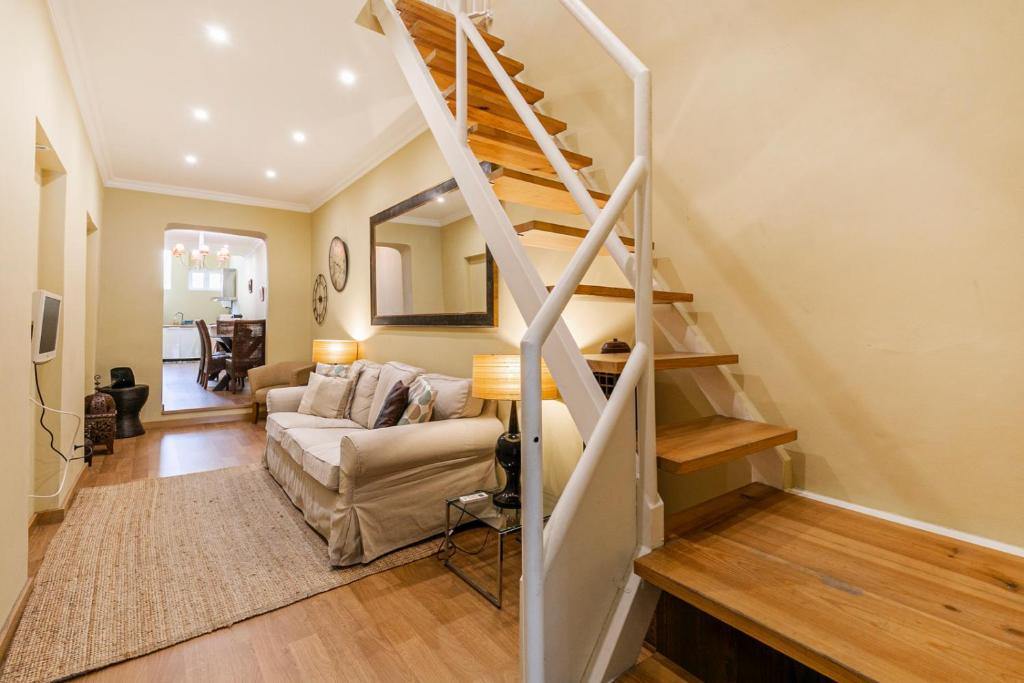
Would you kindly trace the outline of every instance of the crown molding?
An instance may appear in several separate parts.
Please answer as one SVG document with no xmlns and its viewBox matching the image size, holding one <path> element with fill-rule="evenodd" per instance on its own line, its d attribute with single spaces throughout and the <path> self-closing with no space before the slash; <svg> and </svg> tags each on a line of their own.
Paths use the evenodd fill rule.
<svg viewBox="0 0 1024 683">
<path fill-rule="evenodd" d="M 92 90 L 69 16 L 72 11 L 73 3 L 68 0 L 48 0 L 47 6 L 54 33 L 63 58 L 64 64 L 92 152 L 102 180 L 106 183 L 113 178 L 112 166 L 106 152 L 106 144 Z"/>
<path fill-rule="evenodd" d="M 391 126 L 396 132 L 385 131 L 376 139 L 381 141 L 376 150 L 366 156 L 363 162 L 358 165 L 343 179 L 332 186 L 311 203 L 311 212 L 317 211 L 338 194 L 360 179 L 428 129 L 427 123 L 422 116 L 418 107 L 413 106 Z"/>
<path fill-rule="evenodd" d="M 104 183 L 105 187 L 212 201 L 284 210 L 305 213 L 311 213 L 310 207 L 304 204 L 219 192 L 147 182 L 113 178 Z"/>
</svg>

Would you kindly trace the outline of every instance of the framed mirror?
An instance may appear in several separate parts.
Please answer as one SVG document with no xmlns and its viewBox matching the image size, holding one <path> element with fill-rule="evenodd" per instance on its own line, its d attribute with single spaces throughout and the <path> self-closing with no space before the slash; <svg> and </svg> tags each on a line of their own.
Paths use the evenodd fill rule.
<svg viewBox="0 0 1024 683">
<path fill-rule="evenodd" d="M 380 212 L 370 218 L 371 321 L 373 325 L 492 327 L 497 325 L 496 265 L 453 178 Z"/>
</svg>

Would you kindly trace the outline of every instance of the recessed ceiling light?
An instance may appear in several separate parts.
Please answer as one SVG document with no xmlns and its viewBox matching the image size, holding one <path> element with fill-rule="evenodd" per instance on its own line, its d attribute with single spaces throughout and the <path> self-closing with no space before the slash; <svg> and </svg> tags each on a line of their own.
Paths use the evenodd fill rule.
<svg viewBox="0 0 1024 683">
<path fill-rule="evenodd" d="M 185 163 L 189 165 L 196 165 L 198 161 L 197 157 L 192 154 L 185 154 L 184 159 Z"/>
<path fill-rule="evenodd" d="M 205 27 L 208 39 L 215 44 L 224 45 L 230 43 L 230 35 L 222 26 L 210 24 Z"/>
<path fill-rule="evenodd" d="M 436 202 L 440 203 L 444 203 L 446 201 L 445 200 L 444 196 L 439 196 L 436 198 Z"/>
<path fill-rule="evenodd" d="M 209 113 L 207 110 L 200 108 L 193 108 L 192 113 L 194 118 L 199 121 L 209 121 Z"/>
<path fill-rule="evenodd" d="M 292 132 L 292 139 L 297 143 L 304 143 L 306 140 L 306 134 L 302 131 L 297 131 Z"/>
<path fill-rule="evenodd" d="M 274 179 L 277 177 L 277 173 L 275 170 L 271 169 L 266 169 L 265 174 L 266 178 L 270 179 Z"/>
<path fill-rule="evenodd" d="M 354 85 L 357 79 L 355 73 L 348 69 L 343 69 L 338 73 L 338 78 L 341 83 L 345 85 L 350 86 Z"/>
</svg>

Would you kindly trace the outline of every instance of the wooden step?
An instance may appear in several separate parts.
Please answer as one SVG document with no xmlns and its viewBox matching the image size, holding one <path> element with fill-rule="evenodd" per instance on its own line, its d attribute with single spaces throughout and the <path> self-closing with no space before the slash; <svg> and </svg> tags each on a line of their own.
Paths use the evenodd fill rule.
<svg viewBox="0 0 1024 683">
<path fill-rule="evenodd" d="M 467 105 L 467 121 L 468 125 L 482 124 L 524 137 L 532 138 L 530 131 L 517 116 L 513 119 L 506 118 L 494 112 Z M 556 135 L 566 129 L 566 123 L 551 118 L 546 122 L 541 118 L 542 124 L 549 134 Z M 456 105 L 454 100 L 448 98 L 447 103 L 452 114 L 456 116 Z"/>
<path fill-rule="evenodd" d="M 680 352 L 678 353 L 654 354 L 654 367 L 656 371 L 662 370 L 685 369 L 723 365 L 728 365 L 738 363 L 738 354 L 713 354 Z M 625 367 L 629 354 L 625 353 L 610 353 L 608 354 L 588 354 L 584 355 L 592 371 L 613 374 L 620 374 Z"/>
<path fill-rule="evenodd" d="M 441 48 L 454 55 L 455 51 L 455 43 L 452 35 L 425 21 L 417 21 L 409 27 L 409 31 L 416 43 Z M 496 54 L 498 61 L 509 75 L 518 75 L 526 66 L 521 62 L 501 54 Z M 475 63 L 482 68 L 487 69 L 486 65 L 471 43 L 468 47 L 468 60 Z"/>
<path fill-rule="evenodd" d="M 454 33 L 456 25 L 455 17 L 450 13 L 439 8 L 417 0 L 397 0 L 396 6 L 407 28 L 418 21 L 425 22 L 444 32 L 454 43 Z M 483 30 L 478 28 L 480 34 L 491 49 L 496 52 L 503 48 L 505 44 L 503 40 Z"/>
<path fill-rule="evenodd" d="M 653 653 L 624 673 L 616 679 L 616 683 L 701 683 L 697 679 L 676 664 L 659 653 Z"/>
<path fill-rule="evenodd" d="M 479 159 L 489 161 L 502 166 L 553 177 L 557 175 L 553 167 L 549 162 L 534 139 L 519 136 L 482 124 L 474 124 L 468 131 L 468 140 L 471 148 Z M 592 165 L 592 159 L 581 154 L 563 149 L 563 154 L 572 169 L 579 169 Z"/>
<path fill-rule="evenodd" d="M 561 182 L 548 178 L 498 166 L 491 166 L 490 177 L 493 189 L 502 201 L 579 215 L 581 212 L 569 192 Z M 609 195 L 591 190 L 590 194 L 599 206 L 603 206 L 609 199 Z"/>
<path fill-rule="evenodd" d="M 467 106 L 491 112 L 506 119 L 515 120 L 521 120 L 518 114 L 503 93 L 496 93 L 469 82 L 467 89 Z M 454 102 L 456 97 L 454 77 L 436 70 L 431 70 L 431 75 L 437 86 L 447 100 Z M 549 131 L 559 128 L 563 130 L 568 126 L 563 122 L 535 111 L 539 121 Z"/>
<path fill-rule="evenodd" d="M 538 220 L 534 220 L 514 226 L 520 237 L 523 245 L 559 251 L 575 252 L 588 233 L 587 229 L 562 225 Z M 628 251 L 635 251 L 635 244 L 632 238 L 619 236 Z M 608 255 L 607 249 L 602 247 L 600 254 Z"/>
<path fill-rule="evenodd" d="M 673 596 L 828 677 L 843 681 L 1024 681 L 1024 558 L 894 523 L 773 489 L 762 484 L 751 484 L 666 519 L 666 545 L 636 560 L 636 574 Z"/>
<path fill-rule="evenodd" d="M 434 48 L 418 46 L 424 61 L 432 71 L 436 71 L 445 74 L 454 79 L 455 75 L 455 64 L 439 57 L 439 48 Z M 489 71 L 485 73 L 478 69 L 469 68 L 467 72 L 467 79 L 468 83 L 478 86 L 500 95 L 504 96 L 500 86 Z M 513 79 L 513 82 L 526 101 L 531 104 L 535 103 L 544 98 L 544 92 L 537 88 Z M 424 50 L 427 54 L 423 55 Z"/>
<path fill-rule="evenodd" d="M 786 427 L 716 415 L 681 424 L 659 427 L 657 431 L 657 449 L 659 469 L 677 474 L 683 474 L 693 472 L 736 459 L 796 440 L 797 430 Z"/>
<path fill-rule="evenodd" d="M 441 70 L 454 74 L 456 62 L 455 55 L 447 49 L 425 42 L 413 42 L 421 56 L 427 64 L 434 64 Z M 468 72 L 493 78 L 489 69 L 479 58 L 475 59 L 471 57 L 467 62 Z M 471 56 L 476 56 L 476 52 L 470 51 Z M 516 74 L 509 73 L 513 78 Z"/>
<path fill-rule="evenodd" d="M 581 285 L 575 289 L 575 296 L 590 296 L 628 300 L 634 300 L 636 294 L 632 288 L 611 287 L 596 285 Z M 687 302 L 693 301 L 693 295 L 689 293 L 681 293 L 655 290 L 653 294 L 653 303 L 664 303 Z M 548 291 L 552 290 L 554 285 L 548 285 Z"/>
</svg>

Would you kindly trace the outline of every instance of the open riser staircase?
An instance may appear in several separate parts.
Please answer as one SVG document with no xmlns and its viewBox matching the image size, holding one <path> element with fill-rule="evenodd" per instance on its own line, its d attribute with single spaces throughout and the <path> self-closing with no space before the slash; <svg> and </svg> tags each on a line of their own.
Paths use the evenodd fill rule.
<svg viewBox="0 0 1024 683">
<path fill-rule="evenodd" d="M 660 591 L 635 573 L 634 562 L 662 545 L 664 518 L 657 490 L 658 470 L 683 474 L 748 456 L 756 480 L 783 487 L 787 473 L 784 455 L 767 450 L 797 438 L 795 430 L 765 424 L 722 366 L 738 362 L 738 356 L 712 351 L 682 306 L 694 296 L 662 286 L 654 270 L 650 213 L 651 201 L 650 72 L 580 0 L 560 0 L 565 9 L 601 44 L 634 82 L 634 160 L 610 194 L 585 185 L 581 171 L 593 164 L 591 157 L 562 147 L 557 137 L 569 124 L 535 110 L 544 91 L 516 79 L 525 64 L 500 52 L 505 42 L 478 27 L 464 0 L 450 0 L 445 9 L 417 0 L 370 0 L 358 21 L 385 36 L 528 327 L 521 343 L 523 378 L 523 577 L 521 619 L 523 680 L 531 681 L 612 680 L 635 664 Z M 587 446 L 545 528 L 542 523 L 542 459 L 540 369 L 542 355 Z M 562 319 L 561 312 L 577 296 L 632 302 L 635 312 L 635 346 L 629 354 L 583 356 Z M 688 370 L 721 416 L 655 430 L 654 371 Z M 537 220 L 512 224 L 501 202 L 584 216 L 590 229 Z M 528 255 L 526 246 L 572 252 L 570 262 L 556 284 L 543 281 Z M 596 256 L 609 255 L 631 285 L 628 289 L 581 282 Z M 674 346 L 672 353 L 654 354 L 653 330 L 656 323 Z M 619 376 L 614 391 L 607 399 L 593 376 L 595 371 Z M 622 213 L 632 200 L 634 237 L 620 237 Z"/>
</svg>

